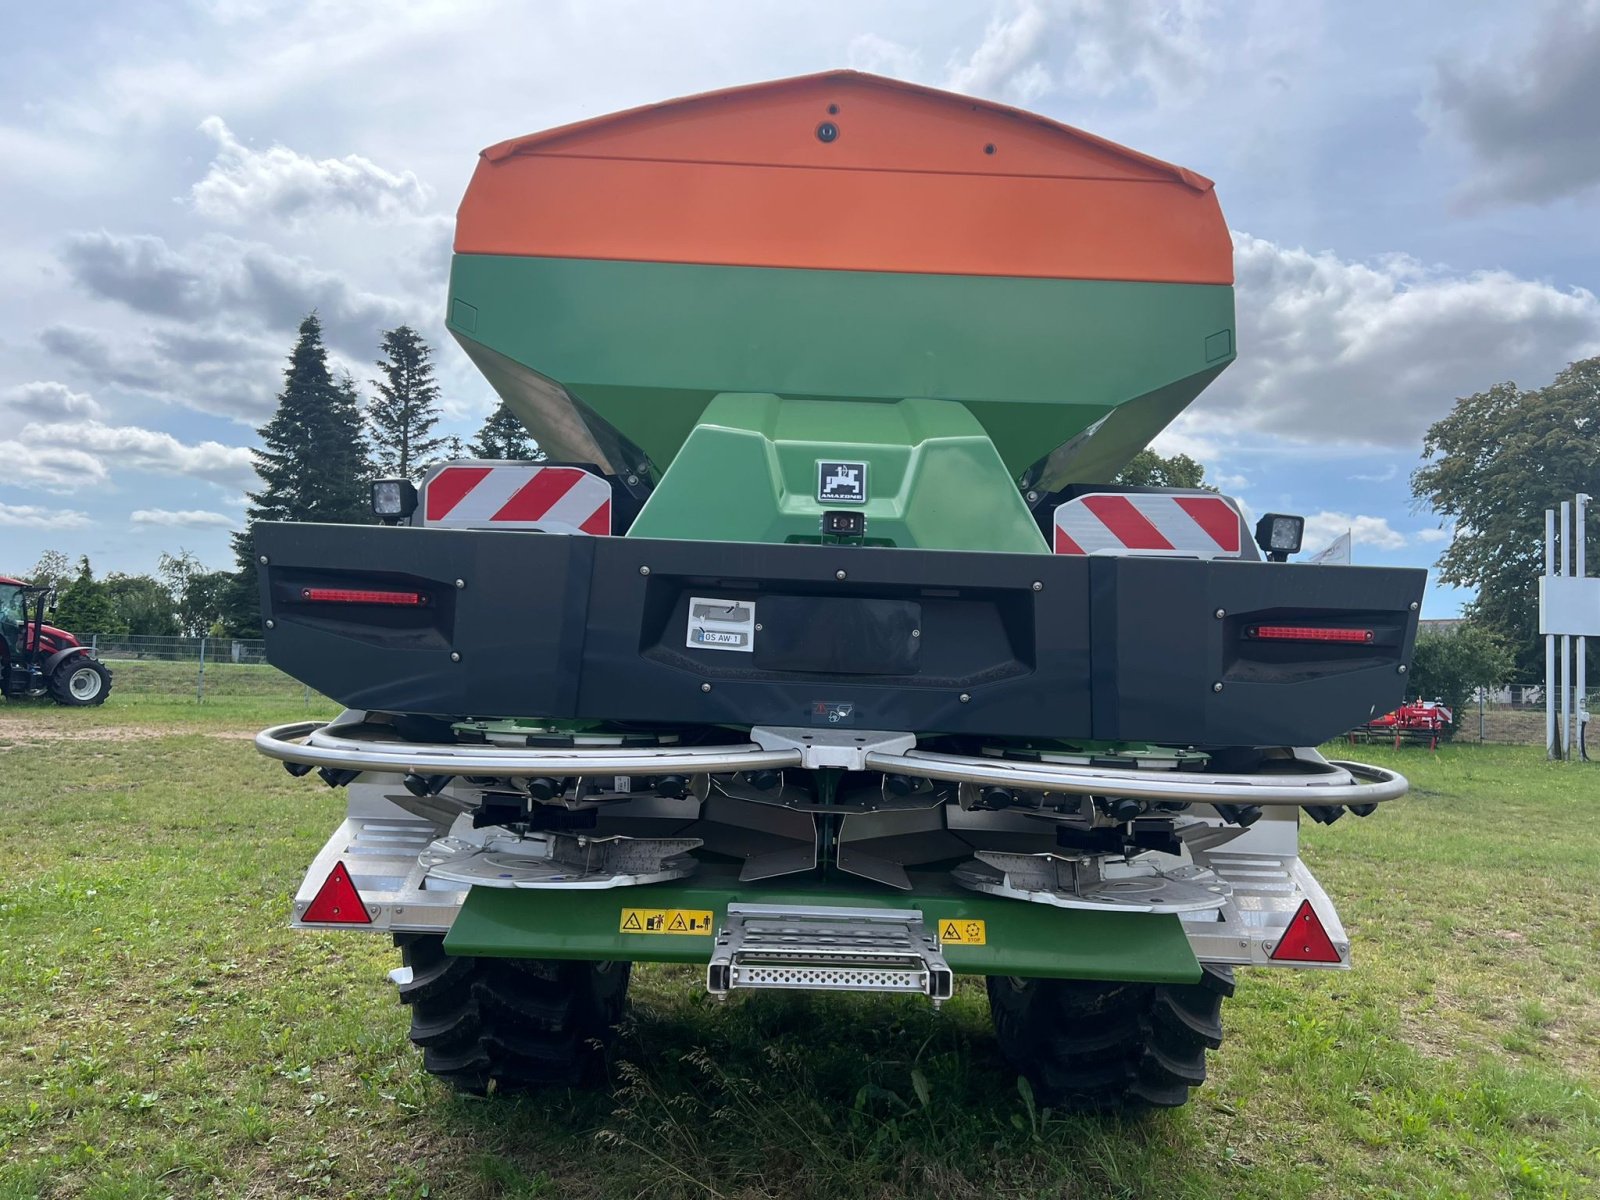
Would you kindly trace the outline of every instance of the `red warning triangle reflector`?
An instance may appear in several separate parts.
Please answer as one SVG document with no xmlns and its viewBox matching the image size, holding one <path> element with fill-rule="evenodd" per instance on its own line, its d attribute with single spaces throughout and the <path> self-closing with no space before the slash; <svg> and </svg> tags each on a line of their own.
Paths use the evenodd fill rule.
<svg viewBox="0 0 1600 1200">
<path fill-rule="evenodd" d="M 1339 963 L 1341 957 L 1309 901 L 1304 899 L 1269 957 L 1276 961 L 1324 963 Z"/>
<path fill-rule="evenodd" d="M 338 861 L 301 918 L 304 922 L 331 923 L 370 924 L 371 918 L 344 864 Z"/>
</svg>

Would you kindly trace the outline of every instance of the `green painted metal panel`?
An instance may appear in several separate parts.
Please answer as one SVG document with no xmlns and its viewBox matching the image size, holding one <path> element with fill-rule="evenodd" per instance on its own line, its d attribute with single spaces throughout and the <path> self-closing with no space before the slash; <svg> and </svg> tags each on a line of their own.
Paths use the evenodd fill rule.
<svg viewBox="0 0 1600 1200">
<path fill-rule="evenodd" d="M 1232 358 L 1233 292 L 1229 286 L 783 269 L 458 254 L 452 266 L 450 327 L 469 351 L 482 346 L 558 382 L 660 465 L 671 462 L 704 408 L 717 393 L 760 392 L 801 399 L 895 400 L 924 397 L 964 402 L 991 438 L 1012 478 L 1119 407 L 1161 392 L 1163 403 L 1133 407 L 1141 447 Z M 540 417 L 524 382 L 486 368 L 491 381 L 537 435 Z"/>
<path fill-rule="evenodd" d="M 875 543 L 927 548 L 1046 553 L 1050 550 L 984 429 L 964 405 L 950 401 L 910 399 L 889 403 L 781 399 L 770 395 L 720 395 L 710 402 L 630 530 L 629 536 L 763 542 L 817 539 L 825 506 L 816 500 L 819 461 L 841 460 L 865 462 L 868 503 L 857 506 L 866 516 L 868 537 Z"/>
<path fill-rule="evenodd" d="M 445 949 L 455 955 L 707 963 L 714 939 L 703 935 L 621 933 L 620 928 L 624 908 L 692 909 L 714 913 L 713 929 L 724 923 L 729 902 L 917 909 L 928 923 L 981 920 L 987 924 L 985 945 L 945 945 L 945 956 L 956 973 L 1187 983 L 1199 979 L 1200 969 L 1177 916 L 1071 910 L 988 896 L 955 887 L 943 876 L 913 877 L 913 891 L 903 894 L 830 882 L 740 885 L 730 876 L 709 872 L 688 881 L 600 891 L 551 891 L 473 888 L 445 941 Z"/>
</svg>

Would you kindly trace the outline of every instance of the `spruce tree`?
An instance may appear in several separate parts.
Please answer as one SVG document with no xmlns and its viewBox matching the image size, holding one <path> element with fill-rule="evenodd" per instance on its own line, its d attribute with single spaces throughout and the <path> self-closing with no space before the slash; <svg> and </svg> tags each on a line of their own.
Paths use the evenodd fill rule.
<svg viewBox="0 0 1600 1200">
<path fill-rule="evenodd" d="M 328 445 L 336 452 L 327 455 L 325 462 L 324 491 L 312 515 L 298 519 L 338 523 L 372 523 L 371 482 L 375 474 L 362 412 L 361 397 L 355 379 L 346 372 L 334 383 L 332 400 L 326 412 Z"/>
<path fill-rule="evenodd" d="M 502 401 L 480 428 L 469 448 L 475 458 L 486 459 L 521 460 L 532 461 L 541 460 L 547 456 L 529 435 L 525 427 Z"/>
<path fill-rule="evenodd" d="M 333 523 L 353 523 L 370 521 L 370 465 L 356 385 L 348 375 L 336 382 L 330 375 L 319 319 L 314 312 L 302 321 L 274 416 L 258 431 L 263 448 L 251 450 L 262 487 L 248 496 L 247 521 L 303 521 Z M 232 633 L 259 637 L 260 623 L 255 553 L 248 530 L 234 535 L 233 543 L 240 569 L 229 605 L 228 624 Z"/>
<path fill-rule="evenodd" d="M 377 394 L 367 409 L 372 432 L 373 458 L 379 474 L 414 479 L 431 461 L 447 439 L 429 436 L 439 419 L 437 404 L 440 390 L 433 377 L 431 349 L 414 329 L 404 325 L 384 333 L 381 348 L 385 357 L 376 363 L 382 377 L 372 382 Z"/>
</svg>

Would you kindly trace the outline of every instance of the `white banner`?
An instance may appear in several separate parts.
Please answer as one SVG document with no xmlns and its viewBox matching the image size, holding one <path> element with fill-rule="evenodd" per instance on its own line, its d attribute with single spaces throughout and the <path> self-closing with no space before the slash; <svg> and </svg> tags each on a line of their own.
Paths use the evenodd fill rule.
<svg viewBox="0 0 1600 1200">
<path fill-rule="evenodd" d="M 1351 565 L 1352 531 L 1347 531 L 1328 546 L 1314 555 L 1307 561 L 1311 563 L 1333 565 Z"/>
</svg>

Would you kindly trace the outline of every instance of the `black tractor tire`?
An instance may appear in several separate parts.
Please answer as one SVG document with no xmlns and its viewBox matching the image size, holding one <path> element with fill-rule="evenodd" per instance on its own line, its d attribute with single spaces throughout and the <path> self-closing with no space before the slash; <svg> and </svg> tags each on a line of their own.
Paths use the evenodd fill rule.
<svg viewBox="0 0 1600 1200">
<path fill-rule="evenodd" d="M 1206 1077 L 1206 1051 L 1218 1048 L 1222 1041 L 1221 1005 L 1235 990 L 1232 968 L 1205 965 L 1200 982 L 1188 985 L 1154 984 L 1031 978 L 988 977 L 988 994 L 998 1042 L 1003 1056 L 1032 1086 L 1036 1103 L 1043 1107 L 1078 1110 L 1132 1109 L 1182 1106 Z"/>
<path fill-rule="evenodd" d="M 395 938 L 412 978 L 399 986 L 400 1001 L 411 1008 L 410 1038 L 422 1051 L 424 1068 L 459 1091 L 477 1095 L 558 1086 L 580 1086 L 595 1082 L 625 1006 L 630 963 L 449 956 L 440 936 L 398 934 Z"/>
<path fill-rule="evenodd" d="M 112 672 L 104 663 L 81 654 L 61 662 L 49 678 L 49 693 L 57 703 L 67 706 L 83 707 L 103 704 L 112 690 Z"/>
</svg>

